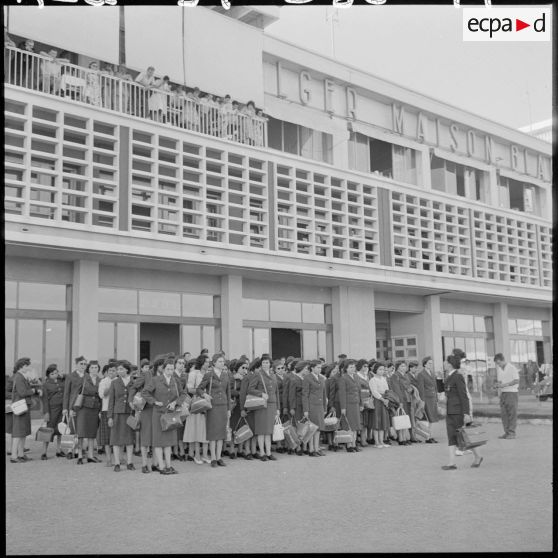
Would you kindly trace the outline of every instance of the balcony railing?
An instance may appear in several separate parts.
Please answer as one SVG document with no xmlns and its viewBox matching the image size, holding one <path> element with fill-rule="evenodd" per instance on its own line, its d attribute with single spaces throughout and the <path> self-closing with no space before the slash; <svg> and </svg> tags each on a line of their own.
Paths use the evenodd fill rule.
<svg viewBox="0 0 558 558">
<path fill-rule="evenodd" d="M 147 88 L 133 81 L 96 70 L 88 69 L 72 64 L 8 46 L 5 50 L 5 83 L 48 94 L 62 97 L 72 102 L 85 103 L 119 113 L 154 120 L 174 127 L 222 138 L 239 143 L 261 147 L 267 146 L 267 118 L 212 106 L 200 100 L 155 88 Z"/>
</svg>

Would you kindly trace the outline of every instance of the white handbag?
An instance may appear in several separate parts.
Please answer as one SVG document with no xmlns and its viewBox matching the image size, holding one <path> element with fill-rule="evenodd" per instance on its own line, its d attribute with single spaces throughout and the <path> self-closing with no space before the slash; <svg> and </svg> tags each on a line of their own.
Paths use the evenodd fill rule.
<svg viewBox="0 0 558 558">
<path fill-rule="evenodd" d="M 392 424 L 394 429 L 398 431 L 399 430 L 410 429 L 411 427 L 410 417 L 402 410 L 404 409 L 399 408 L 396 413 L 396 415 L 392 417 Z"/>
<path fill-rule="evenodd" d="M 21 399 L 17 401 L 11 403 L 11 409 L 14 415 L 20 415 L 24 414 L 28 411 L 28 407 L 25 399 Z"/>
<path fill-rule="evenodd" d="M 273 428 L 272 441 L 280 441 L 284 440 L 284 428 L 279 417 L 277 416 L 276 415 L 274 426 Z"/>
</svg>

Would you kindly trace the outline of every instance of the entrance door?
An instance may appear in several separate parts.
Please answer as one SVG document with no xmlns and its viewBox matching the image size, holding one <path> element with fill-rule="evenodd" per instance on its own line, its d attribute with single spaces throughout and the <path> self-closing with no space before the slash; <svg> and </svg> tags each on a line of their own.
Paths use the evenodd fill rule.
<svg viewBox="0 0 558 558">
<path fill-rule="evenodd" d="M 140 323 L 140 350 L 143 358 L 148 358 L 152 360 L 160 355 L 172 352 L 178 355 L 180 351 L 180 324 L 153 323 Z"/>
<path fill-rule="evenodd" d="M 271 328 L 271 345 L 272 359 L 279 359 L 277 358 L 292 356 L 296 358 L 301 358 L 301 330 L 276 328 Z"/>
</svg>

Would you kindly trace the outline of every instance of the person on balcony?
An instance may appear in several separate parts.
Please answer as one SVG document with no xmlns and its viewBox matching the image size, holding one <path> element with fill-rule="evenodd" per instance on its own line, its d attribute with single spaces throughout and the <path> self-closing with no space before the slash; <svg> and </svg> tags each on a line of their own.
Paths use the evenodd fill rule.
<svg viewBox="0 0 558 558">
<path fill-rule="evenodd" d="M 145 71 L 141 73 L 136 77 L 135 82 L 143 86 L 143 89 L 135 87 L 132 99 L 132 113 L 138 116 L 145 117 L 146 115 L 148 91 L 154 84 L 156 80 L 155 75 L 155 69 L 153 66 L 149 66 Z"/>
<path fill-rule="evenodd" d="M 231 97 L 227 94 L 224 98 L 222 103 L 220 107 L 221 125 L 221 137 L 228 139 L 232 139 L 233 115 L 233 107 Z"/>
<path fill-rule="evenodd" d="M 165 76 L 161 79 L 155 80 L 151 86 L 154 90 L 149 99 L 148 103 L 148 107 L 151 119 L 152 119 L 158 122 L 166 122 L 168 106 L 168 94 L 170 90 L 169 76 Z"/>
<path fill-rule="evenodd" d="M 264 124 L 268 120 L 261 109 L 257 109 L 256 114 L 257 118 L 253 120 L 254 124 L 254 136 L 255 146 L 263 147 L 265 145 L 265 141 Z"/>
<path fill-rule="evenodd" d="M 12 60 L 12 82 L 17 85 L 30 89 L 39 89 L 39 60 L 34 49 L 34 41 L 29 38 L 18 45 L 19 52 L 16 53 Z"/>
<path fill-rule="evenodd" d="M 58 51 L 55 49 L 51 49 L 47 52 L 41 50 L 40 54 L 45 57 L 40 66 L 42 91 L 48 93 L 58 95 L 60 91 L 60 85 L 62 70 L 62 63 L 69 63 L 69 60 L 65 58 L 58 58 Z"/>
<path fill-rule="evenodd" d="M 105 64 L 100 73 L 102 97 L 102 106 L 112 110 L 116 108 L 115 99 L 117 87 L 117 83 L 115 79 L 115 68 L 110 64 Z"/>
<path fill-rule="evenodd" d="M 241 112 L 245 117 L 243 120 L 243 132 L 241 138 L 242 143 L 246 143 L 249 145 L 255 145 L 255 133 L 254 118 L 256 115 L 256 110 L 254 101 L 249 101 Z"/>
<path fill-rule="evenodd" d="M 101 106 L 101 80 L 99 72 L 99 63 L 96 61 L 91 61 L 89 65 L 90 71 L 86 75 L 85 98 L 87 103 L 97 106 Z"/>
<path fill-rule="evenodd" d="M 117 67 L 117 69 L 114 76 L 120 81 L 116 85 L 115 102 L 114 109 L 129 114 L 130 112 L 129 100 L 131 95 L 131 84 L 126 82 L 132 82 L 132 76 L 127 71 L 126 67 L 122 64 Z"/>
</svg>

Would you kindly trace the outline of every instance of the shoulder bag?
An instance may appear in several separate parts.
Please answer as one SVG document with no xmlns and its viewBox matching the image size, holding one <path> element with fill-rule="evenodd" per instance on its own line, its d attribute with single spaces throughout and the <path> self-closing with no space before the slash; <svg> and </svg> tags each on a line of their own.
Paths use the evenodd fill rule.
<svg viewBox="0 0 558 558">
<path fill-rule="evenodd" d="M 25 414 L 28 410 L 28 406 L 25 398 L 20 399 L 17 401 L 13 401 L 15 393 L 15 380 L 12 391 L 12 395 L 11 412 L 17 416 Z"/>
<path fill-rule="evenodd" d="M 54 436 L 54 429 L 45 425 L 40 427 L 39 428 L 36 433 L 35 438 L 36 441 L 45 442 L 50 443 Z"/>
<path fill-rule="evenodd" d="M 212 408 L 212 404 L 210 400 L 205 397 L 200 397 L 202 396 L 195 395 L 192 400 L 189 409 L 190 414 L 195 414 L 204 413 Z M 212 377 L 210 380 L 210 387 L 209 392 L 211 392 L 212 386 Z"/>
<path fill-rule="evenodd" d="M 126 420 L 126 423 L 131 429 L 135 431 L 139 431 L 141 426 L 140 417 L 140 415 L 141 411 L 138 411 L 134 413 L 129 415 Z"/>
<path fill-rule="evenodd" d="M 257 396 L 248 394 L 246 398 L 244 408 L 251 410 L 257 410 L 267 408 L 267 400 L 261 396 Z M 267 394 L 267 389 L 263 377 L 260 372 L 260 377 L 261 377 L 265 393 Z"/>
<path fill-rule="evenodd" d="M 61 449 L 66 451 L 68 453 L 73 453 L 78 444 L 78 438 L 75 432 L 75 422 L 73 416 L 71 419 L 74 433 L 69 433 L 61 435 Z"/>
<path fill-rule="evenodd" d="M 460 450 L 462 451 L 480 446 L 486 444 L 488 440 L 487 432 L 483 426 L 479 424 L 461 427 L 457 429 L 457 444 Z"/>
<path fill-rule="evenodd" d="M 163 432 L 179 429 L 182 425 L 182 421 L 180 417 L 180 411 L 167 411 L 161 415 L 160 419 L 161 423 L 161 428 Z"/>
<path fill-rule="evenodd" d="M 245 418 L 241 417 L 238 422 L 235 428 L 233 435 L 234 444 L 239 445 L 253 437 L 253 433 Z M 243 425 L 239 427 L 242 421 L 244 421 Z"/>
<path fill-rule="evenodd" d="M 132 400 L 132 404 L 135 410 L 140 411 L 144 409 L 146 404 L 146 403 L 145 399 L 141 396 L 141 392 L 137 392 L 134 396 Z"/>
<path fill-rule="evenodd" d="M 75 401 L 73 407 L 78 408 L 82 408 L 83 404 L 84 395 L 83 395 L 85 383 L 85 375 L 84 373 L 81 391 L 77 396 Z"/>
</svg>

